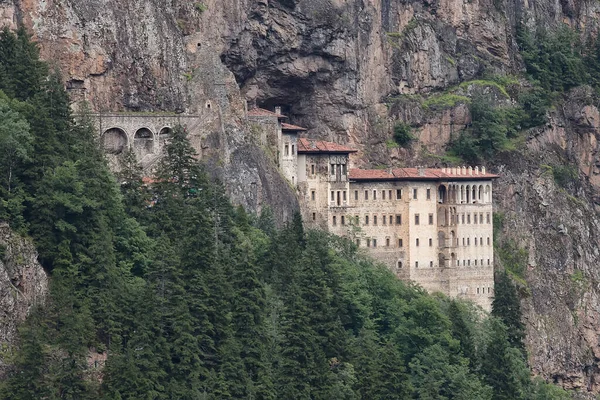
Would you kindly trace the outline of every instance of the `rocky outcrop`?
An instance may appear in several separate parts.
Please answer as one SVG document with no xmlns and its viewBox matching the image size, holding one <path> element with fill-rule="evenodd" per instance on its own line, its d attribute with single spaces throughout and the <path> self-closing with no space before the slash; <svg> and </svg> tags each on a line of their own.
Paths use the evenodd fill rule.
<svg viewBox="0 0 600 400">
<path fill-rule="evenodd" d="M 10 353 L 16 337 L 18 324 L 23 321 L 32 307 L 44 302 L 48 289 L 48 277 L 37 259 L 37 253 L 31 241 L 12 232 L 6 223 L 0 222 L 0 378 L 4 374 L 5 370 L 4 358 Z"/>
</svg>

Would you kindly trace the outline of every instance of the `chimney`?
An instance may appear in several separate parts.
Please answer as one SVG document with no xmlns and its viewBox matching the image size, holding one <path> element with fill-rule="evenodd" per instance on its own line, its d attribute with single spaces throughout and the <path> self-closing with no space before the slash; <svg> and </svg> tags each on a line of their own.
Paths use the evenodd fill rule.
<svg viewBox="0 0 600 400">
<path fill-rule="evenodd" d="M 477 166 L 475 166 L 474 173 L 475 171 L 475 175 L 479 175 L 479 167 Z"/>
<path fill-rule="evenodd" d="M 461 171 L 461 175 L 466 175 L 466 167 L 464 166 L 462 166 Z"/>
<path fill-rule="evenodd" d="M 425 168 L 420 166 L 420 167 L 416 168 L 418 169 L 418 175 L 421 177 L 425 176 Z"/>
<path fill-rule="evenodd" d="M 473 174 L 473 170 L 472 166 L 469 166 L 468 170 L 468 174 L 472 176 Z"/>
<path fill-rule="evenodd" d="M 447 170 L 446 170 L 445 166 L 443 169 L 442 167 L 442 173 L 444 173 L 445 174 Z"/>
<path fill-rule="evenodd" d="M 482 166 L 481 169 L 482 174 L 484 175 L 486 174 L 486 170 L 485 166 Z"/>
<path fill-rule="evenodd" d="M 456 167 L 452 167 L 451 169 L 451 173 L 452 175 L 456 175 Z"/>
<path fill-rule="evenodd" d="M 275 108 L 275 112 L 276 114 L 280 114 L 281 116 L 281 106 L 276 106 Z"/>
</svg>

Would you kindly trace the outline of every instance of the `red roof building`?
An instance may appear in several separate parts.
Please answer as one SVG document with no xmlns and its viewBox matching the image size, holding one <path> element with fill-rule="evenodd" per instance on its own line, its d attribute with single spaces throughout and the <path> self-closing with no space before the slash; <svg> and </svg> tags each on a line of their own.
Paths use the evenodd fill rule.
<svg viewBox="0 0 600 400">
<path fill-rule="evenodd" d="M 358 169 L 350 169 L 349 176 L 350 180 L 375 181 L 384 181 L 388 180 L 392 181 L 409 180 L 413 181 L 418 180 L 430 181 L 433 180 L 482 180 L 499 178 L 494 174 L 487 173 L 483 167 L 480 171 L 476 166 L 475 170 L 471 167 L 467 168 L 458 168 L 444 168 L 440 169 L 424 168 L 401 168 L 384 170 L 372 169 L 368 170 Z"/>
<path fill-rule="evenodd" d="M 250 110 L 249 110 L 247 114 L 250 117 L 275 117 L 283 119 L 287 118 L 287 116 L 261 108 L 255 108 Z"/>
<path fill-rule="evenodd" d="M 307 153 L 342 153 L 347 154 L 356 152 L 357 150 L 335 143 L 331 142 L 314 140 L 305 138 L 300 138 L 298 141 L 298 154 Z"/>
</svg>

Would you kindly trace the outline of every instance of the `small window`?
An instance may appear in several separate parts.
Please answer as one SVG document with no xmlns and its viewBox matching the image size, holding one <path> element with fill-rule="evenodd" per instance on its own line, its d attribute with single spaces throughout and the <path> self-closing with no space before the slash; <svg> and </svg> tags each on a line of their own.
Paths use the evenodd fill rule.
<svg viewBox="0 0 600 400">
<path fill-rule="evenodd" d="M 467 260 L 467 265 L 470 266 L 470 260 Z"/>
<path fill-rule="evenodd" d="M 367 247 L 371 247 L 371 239 L 367 239 Z"/>
<path fill-rule="evenodd" d="M 341 225 L 343 225 L 344 227 L 345 223 L 345 216 L 341 216 Z"/>
<path fill-rule="evenodd" d="M 387 225 L 386 224 L 387 219 L 385 215 L 382 216 L 382 221 L 383 225 Z"/>
<path fill-rule="evenodd" d="M 389 225 L 393 225 L 393 217 L 391 214 L 389 217 Z"/>
<path fill-rule="evenodd" d="M 457 260 L 457 266 L 460 266 L 460 260 Z"/>
<path fill-rule="evenodd" d="M 335 175 L 335 170 L 336 164 L 331 164 L 331 175 Z"/>
<path fill-rule="evenodd" d="M 466 264 L 466 262 L 464 259 L 463 261 L 463 266 L 467 265 Z"/>
<path fill-rule="evenodd" d="M 377 190 L 373 190 L 373 200 L 377 200 Z"/>
<path fill-rule="evenodd" d="M 398 247 L 403 247 L 403 239 L 398 239 Z"/>
<path fill-rule="evenodd" d="M 285 144 L 284 149 L 284 153 L 287 157 L 289 154 L 289 145 L 287 144 Z"/>
<path fill-rule="evenodd" d="M 480 261 L 480 265 L 483 266 L 484 265 L 484 261 L 482 258 Z"/>
<path fill-rule="evenodd" d="M 364 195 L 364 199 L 367 200 L 368 200 L 369 196 L 368 195 L 368 190 L 365 190 Z"/>
<path fill-rule="evenodd" d="M 487 259 L 487 265 L 490 265 L 490 259 Z"/>
<path fill-rule="evenodd" d="M 413 199 L 417 199 L 417 190 L 415 187 L 413 190 Z"/>
<path fill-rule="evenodd" d="M 467 224 L 470 224 L 471 222 L 471 214 L 469 214 L 471 213 L 467 214 Z"/>
<path fill-rule="evenodd" d="M 355 215 L 354 222 L 357 226 L 359 223 L 359 215 Z"/>
<path fill-rule="evenodd" d="M 313 212 L 312 215 L 312 220 L 315 221 L 316 219 L 316 213 Z"/>
<path fill-rule="evenodd" d="M 419 247 L 419 238 L 416 238 L 416 247 Z"/>
<path fill-rule="evenodd" d="M 429 238 L 429 245 L 431 248 L 433 244 L 432 239 L 433 238 Z"/>
<path fill-rule="evenodd" d="M 293 143 L 291 146 L 291 155 L 295 155 L 295 146 Z"/>
<path fill-rule="evenodd" d="M 491 238 L 487 237 L 487 243 L 488 247 L 490 244 L 490 239 Z"/>
<path fill-rule="evenodd" d="M 354 193 L 354 200 L 357 201 L 358 201 L 358 190 L 355 190 Z"/>
<path fill-rule="evenodd" d="M 311 193 L 311 200 L 314 201 L 316 200 L 316 194 L 315 190 L 312 190 Z"/>
<path fill-rule="evenodd" d="M 481 293 L 480 292 L 480 288 L 478 286 L 477 290 L 477 294 Z"/>
<path fill-rule="evenodd" d="M 474 245 L 477 246 L 478 242 L 478 240 L 476 236 L 474 239 Z"/>
<path fill-rule="evenodd" d="M 430 261 L 430 268 L 433 268 L 433 261 Z"/>
<path fill-rule="evenodd" d="M 402 216 L 400 215 L 396 215 L 396 225 L 401 225 L 402 223 Z"/>
<path fill-rule="evenodd" d="M 418 268 L 418 261 L 415 261 L 415 268 Z"/>
<path fill-rule="evenodd" d="M 345 202 L 347 201 L 347 197 L 345 189 L 342 193 L 343 195 L 343 201 Z"/>
<path fill-rule="evenodd" d="M 490 215 L 488 212 L 486 215 L 486 223 L 489 224 L 490 222 Z"/>
<path fill-rule="evenodd" d="M 373 246 L 374 248 L 377 247 L 377 240 L 375 239 L 373 239 Z"/>
<path fill-rule="evenodd" d="M 481 224 L 485 223 L 483 221 L 483 213 L 480 213 L 479 216 L 480 216 L 479 219 L 480 224 Z"/>
<path fill-rule="evenodd" d="M 403 262 L 399 261 L 397 263 L 397 268 L 401 269 L 402 267 L 402 263 Z"/>
<path fill-rule="evenodd" d="M 432 189 L 428 188 L 426 190 L 426 199 L 429 200 L 431 199 L 431 190 Z"/>
<path fill-rule="evenodd" d="M 377 215 L 374 215 L 373 218 L 373 225 L 377 225 Z"/>
<path fill-rule="evenodd" d="M 470 238 L 467 238 L 467 246 L 470 246 Z"/>
<path fill-rule="evenodd" d="M 360 239 L 356 239 L 356 246 L 359 247 L 360 247 Z"/>
<path fill-rule="evenodd" d="M 474 214 L 474 216 L 473 220 L 474 224 L 477 224 L 478 222 L 478 218 L 477 214 Z"/>
<path fill-rule="evenodd" d="M 343 172 L 341 172 L 343 176 L 347 175 L 346 164 L 342 164 L 341 167 L 341 171 Z"/>
<path fill-rule="evenodd" d="M 465 239 L 463 236 L 462 241 L 462 245 L 465 246 Z"/>
<path fill-rule="evenodd" d="M 311 175 L 315 175 L 315 166 L 313 163 L 311 166 Z"/>
<path fill-rule="evenodd" d="M 386 247 L 389 247 L 390 245 L 390 239 L 388 238 L 386 238 Z"/>
<path fill-rule="evenodd" d="M 431 212 L 429 215 L 429 225 L 433 225 L 434 221 L 434 216 Z"/>
<path fill-rule="evenodd" d="M 463 213 L 461 216 L 462 222 L 460 223 L 465 224 L 465 216 Z"/>
<path fill-rule="evenodd" d="M 333 226 L 336 226 L 336 216 L 333 216 L 332 223 L 333 221 Z"/>
<path fill-rule="evenodd" d="M 365 217 L 365 225 L 368 225 L 369 223 L 369 217 L 367 214 Z"/>
<path fill-rule="evenodd" d="M 331 191 L 331 201 L 335 201 L 335 192 L 333 191 Z"/>
<path fill-rule="evenodd" d="M 415 214 L 414 218 L 415 224 L 415 225 L 419 225 L 420 221 L 420 217 L 419 214 Z"/>
<path fill-rule="evenodd" d="M 483 245 L 483 239 L 484 238 L 480 237 L 480 243 L 479 241 L 480 245 Z"/>
<path fill-rule="evenodd" d="M 382 200 L 386 200 L 386 191 L 384 190 L 382 190 Z"/>
<path fill-rule="evenodd" d="M 400 189 L 396 189 L 396 199 L 398 200 L 402 198 L 402 190 Z"/>
<path fill-rule="evenodd" d="M 478 260 L 476 258 L 474 261 L 475 266 L 479 265 L 478 264 Z"/>
</svg>

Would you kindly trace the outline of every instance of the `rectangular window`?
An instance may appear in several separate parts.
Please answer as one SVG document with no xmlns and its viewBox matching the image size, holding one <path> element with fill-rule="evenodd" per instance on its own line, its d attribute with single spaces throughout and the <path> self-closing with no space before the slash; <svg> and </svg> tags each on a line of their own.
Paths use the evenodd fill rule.
<svg viewBox="0 0 600 400">
<path fill-rule="evenodd" d="M 294 155 L 295 153 L 295 146 L 293 143 L 291 146 L 291 155 Z"/>
<path fill-rule="evenodd" d="M 367 247 L 371 247 L 371 240 L 369 239 L 367 239 Z"/>
<path fill-rule="evenodd" d="M 345 216 L 341 216 L 341 225 L 345 225 Z"/>
<path fill-rule="evenodd" d="M 336 226 L 336 216 L 333 216 L 333 221 L 332 219 L 333 222 L 333 226 Z"/>
<path fill-rule="evenodd" d="M 434 221 L 434 216 L 431 212 L 429 215 L 429 225 L 433 225 Z"/>
<path fill-rule="evenodd" d="M 430 268 L 433 268 L 433 261 L 430 261 Z"/>
<path fill-rule="evenodd" d="M 335 201 L 335 192 L 333 191 L 331 191 L 331 201 Z"/>
<path fill-rule="evenodd" d="M 331 164 L 331 170 L 330 168 L 331 174 L 331 175 L 335 175 L 335 166 L 336 166 L 335 164 Z"/>
<path fill-rule="evenodd" d="M 400 215 L 396 215 L 396 225 L 401 225 L 402 223 L 402 216 Z"/>
<path fill-rule="evenodd" d="M 367 214 L 365 217 L 365 225 L 368 225 L 369 223 L 369 217 Z"/>
<path fill-rule="evenodd" d="M 486 215 L 486 223 L 489 224 L 490 222 L 490 215 L 488 212 Z"/>
<path fill-rule="evenodd" d="M 354 200 L 357 201 L 358 201 L 358 190 L 355 190 L 354 193 Z"/>
<path fill-rule="evenodd" d="M 373 218 L 373 225 L 377 225 L 377 215 L 374 215 Z"/>
<path fill-rule="evenodd" d="M 400 270 L 402 267 L 402 262 L 400 261 L 397 262 L 397 266 Z"/>
<path fill-rule="evenodd" d="M 403 239 L 398 239 L 398 247 L 403 247 Z"/>
<path fill-rule="evenodd" d="M 316 219 L 316 213 L 313 212 L 312 215 L 312 220 L 315 221 Z"/>
<path fill-rule="evenodd" d="M 382 216 L 382 221 L 383 225 L 386 225 L 386 221 L 387 219 L 385 215 Z"/>
<path fill-rule="evenodd" d="M 346 191 L 341 192 L 343 193 L 343 201 L 346 202 L 347 200 L 347 198 Z"/>
<path fill-rule="evenodd" d="M 354 222 L 356 225 L 359 225 L 359 215 L 355 215 Z"/>
<path fill-rule="evenodd" d="M 479 221 L 481 225 L 482 224 L 484 223 L 483 220 L 483 213 L 480 213 Z"/>
<path fill-rule="evenodd" d="M 477 294 L 481 293 L 480 292 L 480 288 L 478 286 L 477 290 Z"/>
<path fill-rule="evenodd" d="M 487 265 L 490 265 L 490 259 L 487 259 Z"/>
<path fill-rule="evenodd" d="M 382 190 L 382 200 L 386 200 L 386 191 L 384 190 Z"/>
<path fill-rule="evenodd" d="M 315 175 L 315 166 L 313 163 L 311 166 L 311 175 Z"/>
<path fill-rule="evenodd" d="M 316 200 L 316 193 L 313 189 L 311 192 L 311 200 L 314 201 Z"/>
<path fill-rule="evenodd" d="M 432 243 L 432 238 L 429 238 L 429 247 L 432 247 L 433 241 Z"/>
<path fill-rule="evenodd" d="M 373 200 L 377 200 L 377 190 L 373 190 Z"/>
<path fill-rule="evenodd" d="M 360 247 L 360 239 L 356 239 L 356 246 L 359 247 Z"/>
<path fill-rule="evenodd" d="M 365 190 L 364 197 L 365 200 L 368 200 L 368 190 Z"/>
<path fill-rule="evenodd" d="M 470 238 L 467 238 L 467 246 L 470 246 Z"/>
<path fill-rule="evenodd" d="M 490 244 L 490 239 L 491 238 L 487 237 L 487 243 L 488 247 Z"/>
<path fill-rule="evenodd" d="M 285 144 L 284 148 L 284 152 L 285 156 L 288 156 L 289 154 L 289 145 L 287 144 Z"/>
<path fill-rule="evenodd" d="M 393 217 L 391 214 L 389 217 L 389 225 L 393 225 Z"/>
<path fill-rule="evenodd" d="M 419 238 L 416 238 L 416 247 L 419 247 Z"/>
<path fill-rule="evenodd" d="M 413 190 L 413 199 L 417 199 L 417 190 L 415 187 Z"/>
<path fill-rule="evenodd" d="M 386 238 L 386 247 L 389 247 L 390 245 L 390 239 L 388 238 Z"/>
<path fill-rule="evenodd" d="M 476 236 L 474 239 L 474 245 L 477 246 L 478 242 L 478 240 Z"/>
<path fill-rule="evenodd" d="M 460 266 L 460 260 L 457 260 L 457 266 Z"/>
<path fill-rule="evenodd" d="M 415 261 L 415 268 L 418 268 L 418 261 Z"/>
<path fill-rule="evenodd" d="M 419 214 L 415 214 L 414 218 L 415 224 L 415 225 L 419 225 L 420 223 L 420 218 Z"/>
<path fill-rule="evenodd" d="M 462 222 L 460 223 L 465 224 L 465 216 L 463 213 L 461 216 Z"/>
<path fill-rule="evenodd" d="M 465 239 L 463 236 L 462 241 L 462 245 L 465 246 Z"/>
<path fill-rule="evenodd" d="M 432 189 L 428 188 L 426 190 L 426 199 L 429 200 L 431 199 L 431 190 Z"/>
<path fill-rule="evenodd" d="M 341 167 L 341 173 L 344 177 L 347 174 L 346 165 L 347 164 L 342 164 Z"/>
<path fill-rule="evenodd" d="M 392 200 L 392 190 L 389 190 L 388 193 L 388 199 L 391 200 Z"/>
<path fill-rule="evenodd" d="M 474 224 L 477 224 L 478 222 L 478 217 L 476 213 L 474 215 Z"/>
<path fill-rule="evenodd" d="M 375 239 L 373 239 L 373 246 L 374 248 L 377 247 L 377 240 Z"/>
<path fill-rule="evenodd" d="M 402 198 L 402 190 L 400 189 L 396 189 L 396 199 L 398 200 Z"/>
<path fill-rule="evenodd" d="M 467 266 L 470 266 L 470 260 L 467 260 Z"/>
<path fill-rule="evenodd" d="M 471 222 L 471 214 L 469 214 L 471 213 L 467 214 L 467 224 L 470 224 Z"/>
</svg>

